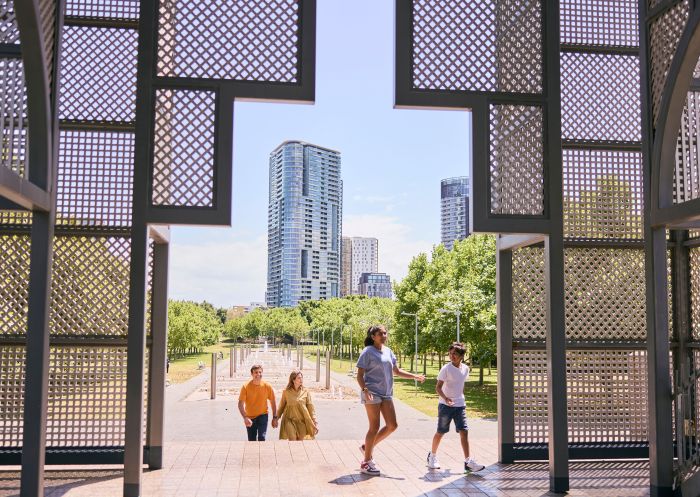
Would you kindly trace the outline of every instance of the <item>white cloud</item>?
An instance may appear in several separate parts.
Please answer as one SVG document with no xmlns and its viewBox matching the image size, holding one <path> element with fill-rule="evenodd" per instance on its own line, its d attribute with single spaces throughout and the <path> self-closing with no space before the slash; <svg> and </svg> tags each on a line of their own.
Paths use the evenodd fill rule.
<svg viewBox="0 0 700 497">
<path fill-rule="evenodd" d="M 266 287 L 267 257 L 267 240 L 265 235 L 250 239 L 242 239 L 230 231 L 224 236 L 208 237 L 206 231 L 202 229 L 201 239 L 208 241 L 201 243 L 191 237 L 180 243 L 174 235 L 171 244 L 169 286 L 169 296 L 174 299 L 206 300 L 219 307 L 229 307 L 233 305 L 247 305 L 252 301 L 263 301 Z"/>
<path fill-rule="evenodd" d="M 393 280 L 399 281 L 406 276 L 411 259 L 419 253 L 424 252 L 430 253 L 436 241 L 426 240 L 414 234 L 413 230 L 409 225 L 401 223 L 397 217 L 391 216 L 363 214 L 361 215 L 345 215 L 343 221 L 343 236 L 355 236 L 374 237 L 379 240 L 379 271 L 389 274 Z"/>
</svg>

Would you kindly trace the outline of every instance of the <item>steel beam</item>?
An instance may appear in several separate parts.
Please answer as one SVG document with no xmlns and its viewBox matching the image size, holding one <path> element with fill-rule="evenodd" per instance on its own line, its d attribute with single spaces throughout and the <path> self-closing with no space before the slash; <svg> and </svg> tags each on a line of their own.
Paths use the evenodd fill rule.
<svg viewBox="0 0 700 497">
<path fill-rule="evenodd" d="M 507 235 L 500 235 L 497 239 L 497 249 L 500 251 L 510 251 L 544 242 L 545 236 L 543 235 L 534 234 L 524 235 L 509 234 Z"/>
<path fill-rule="evenodd" d="M 498 388 L 497 399 L 498 423 L 499 463 L 514 463 L 513 452 L 513 446 L 515 442 L 514 399 L 513 339 L 513 321 L 512 308 L 513 304 L 512 273 L 512 252 L 508 250 L 499 250 L 497 254 L 497 280 L 496 284 L 497 314 L 498 318 L 497 323 Z"/>
<path fill-rule="evenodd" d="M 169 253 L 169 243 L 158 243 L 154 245 L 153 260 L 153 280 L 151 320 L 151 330 L 152 344 L 150 349 L 148 403 L 148 428 L 147 432 L 148 464 L 150 469 L 161 469 L 163 457 L 165 392 L 167 352 L 168 273 Z"/>
<path fill-rule="evenodd" d="M 4 197 L 14 203 L 27 210 L 32 210 L 49 211 L 51 207 L 51 194 L 47 191 L 39 187 L 35 184 L 20 176 L 13 171 L 4 167 L 0 167 L 0 196 Z"/>
</svg>

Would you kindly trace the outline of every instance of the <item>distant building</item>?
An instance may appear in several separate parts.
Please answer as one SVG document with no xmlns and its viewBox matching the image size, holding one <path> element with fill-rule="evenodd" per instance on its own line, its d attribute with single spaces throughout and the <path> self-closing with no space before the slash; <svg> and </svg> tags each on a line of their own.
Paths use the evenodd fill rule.
<svg viewBox="0 0 700 497">
<path fill-rule="evenodd" d="M 342 296 L 361 293 L 359 289 L 360 278 L 363 273 L 374 273 L 378 272 L 378 241 L 376 238 L 360 237 L 343 237 L 343 253 Z"/>
<path fill-rule="evenodd" d="M 241 317 L 246 314 L 248 310 L 247 306 L 234 306 L 226 310 L 226 316 L 227 320 L 235 319 L 236 318 Z"/>
<path fill-rule="evenodd" d="M 363 273 L 360 278 L 359 283 L 359 293 L 370 297 L 393 298 L 392 287 L 390 277 L 389 275 L 382 273 Z"/>
<path fill-rule="evenodd" d="M 251 302 L 249 306 L 246 307 L 246 313 L 248 313 L 254 310 L 259 308 L 262 309 L 267 309 L 267 306 L 265 302 Z"/>
<path fill-rule="evenodd" d="M 452 249 L 454 241 L 463 239 L 469 236 L 469 177 L 455 177 L 441 180 L 441 241 L 449 251 Z"/>
<path fill-rule="evenodd" d="M 295 307 L 299 301 L 326 299 L 339 296 L 342 225 L 342 199 L 341 160 L 339 152 L 300 141 L 285 141 L 270 154 L 268 221 L 268 269 L 266 302 L 269 307 Z"/>
</svg>

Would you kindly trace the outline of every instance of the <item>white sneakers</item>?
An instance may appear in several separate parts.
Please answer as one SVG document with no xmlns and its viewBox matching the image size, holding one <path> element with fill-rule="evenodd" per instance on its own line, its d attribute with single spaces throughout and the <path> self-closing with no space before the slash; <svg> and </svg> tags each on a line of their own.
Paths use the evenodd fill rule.
<svg viewBox="0 0 700 497">
<path fill-rule="evenodd" d="M 438 469 L 440 468 L 440 464 L 438 459 L 436 455 L 431 452 L 429 452 L 426 458 L 427 466 L 430 469 Z"/>
<path fill-rule="evenodd" d="M 464 465 L 464 469 L 465 473 L 470 472 L 477 472 L 482 470 L 486 467 L 484 465 L 477 463 L 474 459 L 470 458 L 469 458 L 465 460 Z"/>
<path fill-rule="evenodd" d="M 369 460 L 371 461 L 366 461 L 361 463 L 361 473 L 369 475 L 376 476 L 380 475 L 380 471 L 373 460 Z"/>
<path fill-rule="evenodd" d="M 464 472 L 466 473 L 477 472 L 483 470 L 485 466 L 476 462 L 473 458 L 467 458 L 464 463 Z M 437 455 L 432 453 L 433 452 L 428 452 L 426 459 L 426 464 L 429 469 L 437 469 L 441 468 Z"/>
</svg>

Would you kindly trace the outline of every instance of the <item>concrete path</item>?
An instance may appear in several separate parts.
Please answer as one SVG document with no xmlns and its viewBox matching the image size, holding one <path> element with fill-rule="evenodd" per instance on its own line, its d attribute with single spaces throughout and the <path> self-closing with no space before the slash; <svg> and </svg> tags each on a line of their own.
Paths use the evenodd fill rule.
<svg viewBox="0 0 700 497">
<path fill-rule="evenodd" d="M 320 384 L 315 381 L 315 361 L 304 361 L 305 384 L 312 389 L 320 423 L 320 433 L 316 440 L 300 442 L 278 441 L 278 431 L 268 430 L 268 442 L 247 442 L 242 421 L 235 406 L 241 385 L 248 380 L 250 364 L 261 361 L 265 369 L 264 378 L 271 383 L 279 395 L 293 366 L 280 352 L 257 352 L 237 366 L 238 372 L 230 379 L 227 358 L 218 368 L 217 400 L 210 400 L 208 370 L 186 383 L 167 387 L 166 436 L 163 470 L 144 471 L 142 495 L 150 497 L 432 497 L 549 497 L 547 462 L 538 462 L 501 465 L 497 463 L 496 421 L 470 420 L 470 439 L 473 456 L 488 467 L 484 471 L 465 476 L 458 438 L 454 432 L 446 436 L 440 448 L 441 470 L 427 470 L 425 458 L 435 427 L 435 421 L 401 402 L 396 402 L 399 429 L 376 448 L 375 459 L 382 470 L 381 477 L 367 477 L 358 471 L 362 455 L 358 449 L 367 427 L 364 409 L 359 403 L 354 379 L 344 375 L 332 375 L 335 397 L 325 387 L 323 370 Z M 570 463 L 570 497 L 649 497 L 649 467 L 646 461 L 589 461 Z M 123 471 L 120 466 L 51 467 L 46 472 L 46 497 L 118 497 L 122 495 Z M 19 468 L 8 467 L 0 470 L 0 497 L 19 496 Z M 338 397 L 338 387 L 343 387 L 343 400 Z"/>
</svg>

